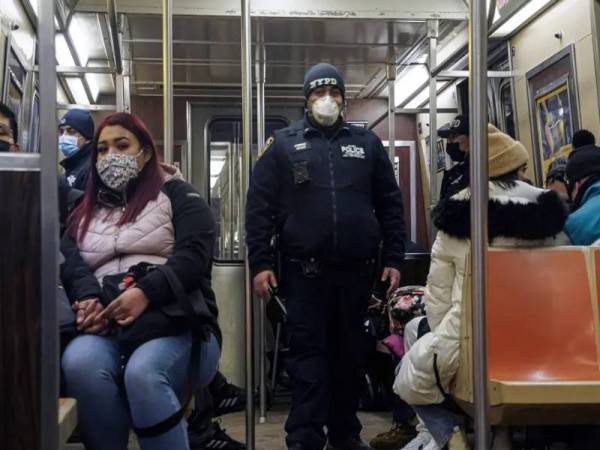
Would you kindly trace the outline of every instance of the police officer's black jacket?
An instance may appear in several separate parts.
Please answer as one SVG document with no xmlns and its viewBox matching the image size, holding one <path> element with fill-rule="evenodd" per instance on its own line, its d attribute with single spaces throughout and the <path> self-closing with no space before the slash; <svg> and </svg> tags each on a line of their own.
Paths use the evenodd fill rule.
<svg viewBox="0 0 600 450">
<path fill-rule="evenodd" d="M 370 131 L 343 123 L 329 139 L 306 118 L 275 132 L 254 168 L 248 193 L 246 226 L 250 265 L 253 274 L 274 267 L 274 256 L 271 242 L 274 235 L 279 232 L 279 247 L 283 254 L 291 257 L 353 262 L 376 256 L 379 244 L 383 241 L 382 264 L 399 269 L 404 257 L 405 228 L 401 195 L 392 166 L 380 140 Z"/>
<path fill-rule="evenodd" d="M 90 142 L 81 147 L 77 152 L 67 158 L 64 158 L 60 163 L 64 169 L 64 178 L 69 186 L 77 190 L 85 191 L 85 186 L 88 175 L 91 169 L 92 143 Z"/>
<path fill-rule="evenodd" d="M 469 161 L 468 156 L 465 160 L 458 163 L 448 170 L 444 171 L 444 175 L 442 181 L 440 191 L 440 199 L 446 198 L 451 196 L 469 186 Z"/>
</svg>

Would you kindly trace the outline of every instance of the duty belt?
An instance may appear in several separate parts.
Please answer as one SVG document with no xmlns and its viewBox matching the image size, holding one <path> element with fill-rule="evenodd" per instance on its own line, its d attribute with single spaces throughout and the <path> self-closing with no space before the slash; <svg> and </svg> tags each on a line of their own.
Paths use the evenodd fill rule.
<svg viewBox="0 0 600 450">
<path fill-rule="evenodd" d="M 375 265 L 376 261 L 375 258 L 360 259 L 356 260 L 341 259 L 319 258 L 312 257 L 302 258 L 284 256 L 284 260 L 288 262 L 299 264 L 301 266 L 304 276 L 311 277 L 319 276 L 325 267 L 343 269 L 361 269 L 366 268 L 368 269 Z"/>
</svg>

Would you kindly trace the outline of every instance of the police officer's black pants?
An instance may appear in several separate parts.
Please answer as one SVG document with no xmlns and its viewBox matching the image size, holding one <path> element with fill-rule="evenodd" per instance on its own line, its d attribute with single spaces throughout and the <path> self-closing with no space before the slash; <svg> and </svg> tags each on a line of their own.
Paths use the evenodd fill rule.
<svg viewBox="0 0 600 450">
<path fill-rule="evenodd" d="M 345 267 L 324 265 L 319 275 L 308 276 L 304 274 L 300 263 L 286 260 L 283 264 L 281 287 L 286 299 L 288 318 L 287 326 L 290 337 L 290 358 L 287 366 L 293 381 L 292 406 L 285 428 L 287 433 L 286 442 L 288 446 L 299 442 L 306 450 L 322 450 L 327 440 L 335 447 L 349 438 L 358 436 L 362 427 L 357 417 L 359 380 L 360 348 L 361 335 L 372 283 L 372 266 L 365 263 Z M 327 426 L 327 438 L 323 428 Z"/>
</svg>

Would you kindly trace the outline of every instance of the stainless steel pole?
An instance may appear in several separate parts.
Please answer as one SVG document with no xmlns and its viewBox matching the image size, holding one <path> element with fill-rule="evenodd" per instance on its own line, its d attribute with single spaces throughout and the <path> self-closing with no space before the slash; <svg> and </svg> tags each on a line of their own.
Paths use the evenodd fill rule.
<svg viewBox="0 0 600 450">
<path fill-rule="evenodd" d="M 257 28 L 257 44 L 255 49 L 256 55 L 255 67 L 256 71 L 256 107 L 257 117 L 256 121 L 257 125 L 257 146 L 260 152 L 265 142 L 265 100 L 264 96 L 265 90 L 265 57 L 264 34 L 264 27 L 262 21 L 259 21 Z M 260 330 L 259 355 L 259 388 L 260 392 L 259 423 L 263 424 L 266 423 L 266 407 L 267 399 L 266 376 L 266 303 L 260 300 L 259 323 Z"/>
<path fill-rule="evenodd" d="M 242 176 L 241 204 L 245 219 L 246 194 L 249 186 L 249 177 L 251 157 L 252 96 L 251 51 L 251 33 L 250 0 L 241 0 L 241 61 L 242 91 L 243 161 L 241 170 Z M 255 450 L 255 421 L 254 398 L 254 336 L 252 282 L 247 255 L 245 236 L 241 236 L 240 245 L 245 261 L 245 320 L 246 342 L 245 351 L 246 369 L 246 445 L 248 450 Z"/>
<path fill-rule="evenodd" d="M 164 161 L 169 164 L 173 164 L 173 23 L 172 19 L 173 5 L 173 0 L 162 0 L 162 32 L 163 54 L 163 115 L 164 135 L 163 139 L 164 147 Z"/>
<path fill-rule="evenodd" d="M 439 21 L 437 20 L 428 20 L 427 25 L 428 29 L 429 49 L 429 69 L 430 73 L 429 88 L 429 113 L 430 159 L 430 208 L 433 209 L 437 202 L 438 198 L 437 175 L 437 140 L 438 136 L 437 131 L 437 81 L 434 72 L 437 66 L 437 42 L 439 34 Z M 430 240 L 433 242 L 435 235 L 433 220 L 430 223 Z"/>
<path fill-rule="evenodd" d="M 388 24 L 388 43 L 389 43 L 387 59 L 386 71 L 388 86 L 388 155 L 393 167 L 394 165 L 396 156 L 395 151 L 395 98 L 396 63 L 396 54 L 394 44 L 395 38 L 393 21 Z"/>
<path fill-rule="evenodd" d="M 125 105 L 124 98 L 124 76 L 120 74 L 115 75 L 115 80 L 116 102 L 117 112 L 122 112 L 125 110 L 124 103 Z"/>
<path fill-rule="evenodd" d="M 108 22 L 110 34 L 110 38 L 112 42 L 112 47 L 114 59 L 115 67 L 117 74 L 123 74 L 123 66 L 120 36 L 118 30 L 118 20 L 116 8 L 116 0 L 107 0 Z"/>
<path fill-rule="evenodd" d="M 40 414 L 40 449 L 45 450 L 55 450 L 59 444 L 57 420 L 58 410 L 59 356 L 56 288 L 58 281 L 58 211 L 57 158 L 56 76 L 54 6 L 54 1 L 41 1 L 39 5 L 39 26 L 38 30 L 40 102 L 40 162 L 41 178 L 40 182 L 41 224 L 41 305 L 41 362 L 39 382 L 41 387 L 40 411 L 32 411 L 32 414 Z"/>
<path fill-rule="evenodd" d="M 473 365 L 475 424 L 475 446 L 477 450 L 485 450 L 489 448 L 490 441 L 489 418 L 489 408 L 487 384 L 486 319 L 486 258 L 487 236 L 488 186 L 487 108 L 487 17 L 485 0 L 472 0 L 470 11 L 470 49 L 469 53 L 470 87 L 469 91 L 470 119 L 470 154 L 471 162 L 470 169 L 471 191 L 471 259 L 473 315 Z"/>
<path fill-rule="evenodd" d="M 389 141 L 388 150 L 388 155 L 393 166 L 394 165 L 396 153 L 395 152 L 395 139 L 396 135 L 395 130 L 395 90 L 396 70 L 395 59 L 394 62 L 388 62 L 387 67 L 388 93 L 388 143 Z"/>
</svg>

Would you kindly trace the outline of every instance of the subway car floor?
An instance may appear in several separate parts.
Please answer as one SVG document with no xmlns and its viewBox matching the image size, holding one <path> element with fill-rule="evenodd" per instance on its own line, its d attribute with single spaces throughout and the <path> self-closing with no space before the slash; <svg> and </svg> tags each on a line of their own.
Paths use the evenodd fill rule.
<svg viewBox="0 0 600 450">
<path fill-rule="evenodd" d="M 255 448 L 258 450 L 280 450 L 285 449 L 284 436 L 284 424 L 287 417 L 289 407 L 285 405 L 276 405 L 268 412 L 266 424 L 256 424 L 256 443 Z M 363 428 L 361 436 L 365 442 L 369 442 L 375 435 L 390 429 L 392 420 L 391 412 L 360 412 L 359 415 Z M 223 416 L 219 419 L 221 422 L 221 427 L 225 429 L 229 435 L 235 439 L 243 442 L 245 439 L 245 413 L 241 412 Z M 66 450 L 85 450 L 85 447 L 81 444 L 67 444 Z M 139 450 L 135 437 L 132 434 L 130 441 L 129 450 Z"/>
</svg>

